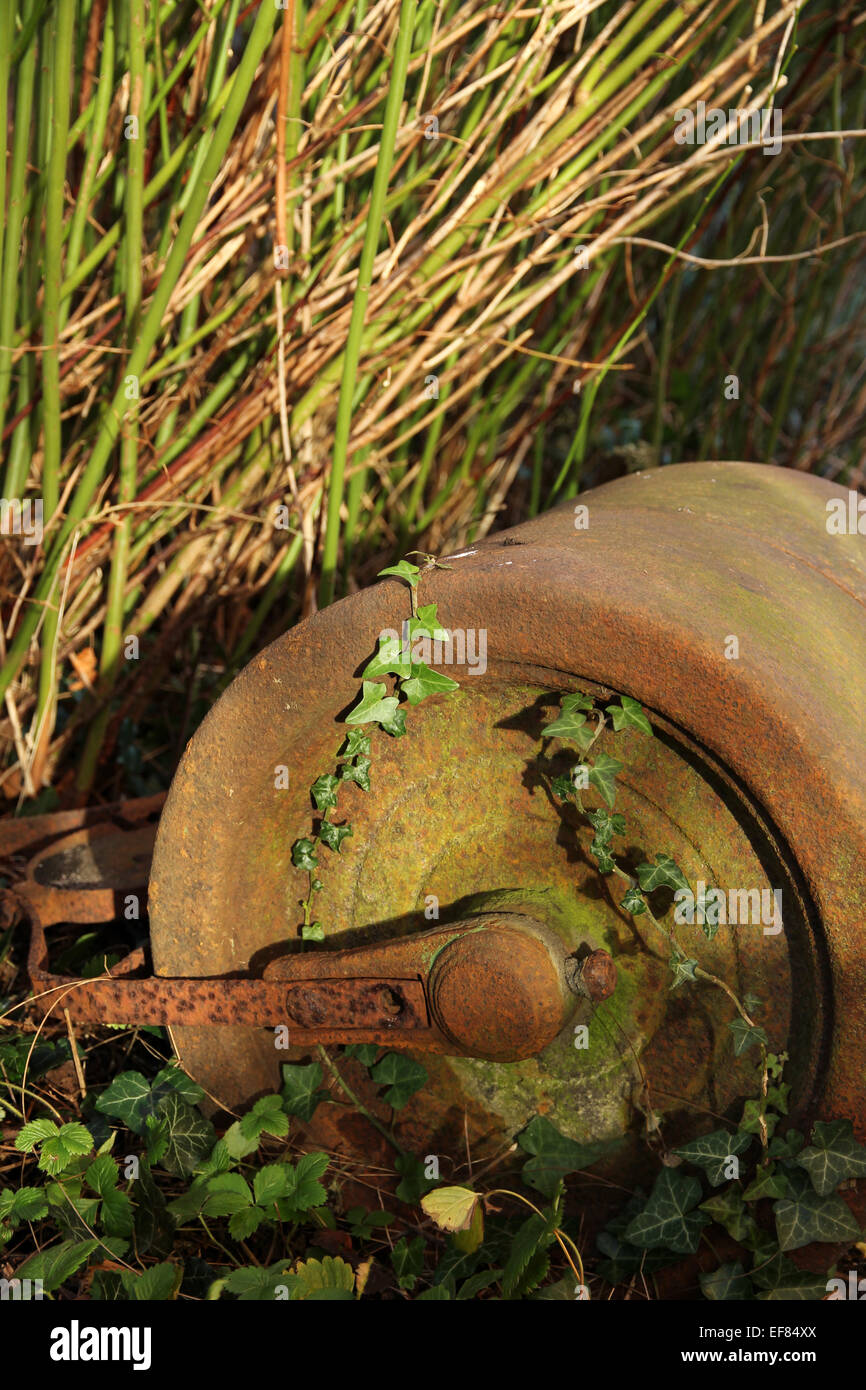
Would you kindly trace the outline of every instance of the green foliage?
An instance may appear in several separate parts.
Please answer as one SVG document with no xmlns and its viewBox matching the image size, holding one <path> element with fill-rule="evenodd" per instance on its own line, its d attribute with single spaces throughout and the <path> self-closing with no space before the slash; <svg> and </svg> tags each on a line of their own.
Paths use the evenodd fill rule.
<svg viewBox="0 0 866 1390">
<path fill-rule="evenodd" d="M 521 1173 L 522 1181 L 550 1199 L 555 1196 L 563 1179 L 570 1174 L 589 1168 L 602 1157 L 616 1150 L 620 1142 L 601 1142 L 581 1145 L 562 1135 L 546 1117 L 535 1117 L 516 1138 L 521 1148 L 533 1156 L 524 1165 Z"/>
<path fill-rule="evenodd" d="M 51 1173 L 58 1173 L 67 1169 L 76 1157 L 91 1152 L 93 1148 L 93 1140 L 89 1131 L 80 1123 L 72 1122 L 59 1126 L 47 1119 L 38 1119 L 23 1126 L 16 1137 L 15 1146 L 17 1150 L 27 1153 L 39 1148 L 38 1166 L 41 1170 Z"/>
<path fill-rule="evenodd" d="M 657 1178 L 649 1198 L 641 1210 L 630 1222 L 624 1233 L 626 1241 L 640 1248 L 649 1250 L 663 1248 L 678 1254 L 690 1254 L 696 1252 L 702 1229 L 710 1218 L 697 1209 L 702 1196 L 701 1185 L 697 1179 L 683 1175 L 676 1169 L 664 1168 Z"/>
<path fill-rule="evenodd" d="M 428 1074 L 423 1066 L 404 1054 L 395 1052 L 388 1052 L 370 1068 L 370 1075 L 376 1084 L 389 1087 L 384 1094 L 384 1100 L 396 1110 L 402 1109 L 416 1092 L 424 1086 L 428 1079 Z"/>
<path fill-rule="evenodd" d="M 284 1109 L 289 1116 L 294 1115 L 305 1122 L 310 1120 L 318 1104 L 328 1096 L 327 1090 L 320 1089 L 322 1078 L 322 1066 L 318 1063 L 314 1062 L 307 1064 L 299 1064 L 287 1063 L 282 1065 L 282 1080 L 281 1100 Z"/>
</svg>

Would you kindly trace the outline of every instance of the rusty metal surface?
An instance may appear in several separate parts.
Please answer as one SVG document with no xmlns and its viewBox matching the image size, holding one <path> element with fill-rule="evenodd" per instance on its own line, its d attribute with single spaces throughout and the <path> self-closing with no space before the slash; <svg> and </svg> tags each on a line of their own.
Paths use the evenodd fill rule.
<svg viewBox="0 0 866 1390">
<path fill-rule="evenodd" d="M 42 910 L 52 912 L 48 922 L 75 920 L 63 906 L 83 914 L 87 906 L 96 917 L 81 916 L 76 920 L 99 920 L 109 889 L 102 889 L 92 845 L 117 847 L 102 860 L 106 875 L 122 887 L 125 873 L 136 883 L 142 855 L 141 832 L 116 833 L 96 827 L 59 839 L 35 856 L 18 891 L 19 907 L 30 923 L 29 975 L 38 1008 L 46 1016 L 59 1006 L 77 1023 L 289 1026 L 289 1037 L 281 1044 L 306 1047 L 321 1043 L 404 1044 L 418 1050 L 515 1060 L 540 1052 L 563 1028 L 574 1008 L 566 980 L 566 956 L 560 940 L 534 919 L 515 913 L 478 914 L 467 921 L 374 946 L 277 956 L 266 966 L 263 979 L 221 976 L 200 978 L 130 977 L 145 966 L 143 950 L 134 950 L 99 977 L 83 979 L 50 971 Z M 39 883 L 51 865 L 50 885 Z"/>
<path fill-rule="evenodd" d="M 866 543 L 858 536 L 828 536 L 825 503 L 845 491 L 816 478 L 757 465 L 701 463 L 637 474 L 584 496 L 590 526 L 575 530 L 573 503 L 448 559 L 451 569 L 424 576 L 422 595 L 449 628 L 487 631 L 487 670 L 474 676 L 458 668 L 459 696 L 414 710 L 406 740 L 377 739 L 374 790 L 348 792 L 345 811 L 357 829 L 330 870 L 323 901 L 334 945 L 349 945 L 377 927 L 393 935 L 420 930 L 429 893 L 456 910 L 462 895 L 507 888 L 572 895 L 563 937 L 572 949 L 579 935 L 614 954 L 620 975 L 609 1024 L 629 1032 L 670 1102 L 722 1109 L 742 1087 L 742 1074 L 721 1047 L 726 1022 L 704 989 L 696 1011 L 667 998 L 666 965 L 632 921 L 616 911 L 542 795 L 520 781 L 536 752 L 543 697 L 577 687 L 628 693 L 645 704 L 666 741 L 649 754 L 627 739 L 624 805 L 641 845 L 673 852 L 691 878 L 740 886 L 783 885 L 791 910 L 780 938 L 720 935 L 703 948 L 710 968 L 766 995 L 770 1034 L 790 1035 L 798 1061 L 798 1102 L 866 1124 L 866 944 L 861 926 L 866 910 L 866 763 L 860 750 L 866 694 Z M 190 744 L 175 778 L 159 830 L 150 887 L 154 961 L 161 975 L 241 972 L 297 929 L 291 843 L 310 826 L 309 783 L 332 763 L 340 738 L 331 724 L 355 698 L 358 674 L 383 628 L 397 628 L 406 613 L 406 588 L 389 580 L 317 614 L 264 651 L 227 691 Z M 575 1136 L 623 1127 L 626 1113 L 609 1102 L 616 1059 L 604 1051 L 581 1072 L 566 1030 L 537 1066 L 431 1060 L 431 1087 L 404 1115 L 419 1144 L 456 1126 L 464 1108 L 506 1130 L 534 1103 Z M 210 1091 L 233 1103 L 274 1085 L 276 1058 L 249 1030 L 211 1032 L 178 1026 L 171 1031 L 182 1060 Z M 290 789 L 275 791 L 274 766 L 291 768 Z M 729 634 L 740 640 L 737 660 L 724 658 Z"/>
</svg>

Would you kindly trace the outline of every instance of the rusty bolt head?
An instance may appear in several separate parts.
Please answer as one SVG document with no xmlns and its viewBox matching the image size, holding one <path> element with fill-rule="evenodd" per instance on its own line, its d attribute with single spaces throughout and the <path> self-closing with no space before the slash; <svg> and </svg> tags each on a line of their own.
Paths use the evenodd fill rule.
<svg viewBox="0 0 866 1390">
<path fill-rule="evenodd" d="M 608 998 L 614 991 L 617 980 L 616 966 L 611 956 L 605 950 L 596 950 L 581 959 L 573 955 L 566 960 L 566 980 L 571 990 L 580 996 L 598 1002 Z"/>
</svg>

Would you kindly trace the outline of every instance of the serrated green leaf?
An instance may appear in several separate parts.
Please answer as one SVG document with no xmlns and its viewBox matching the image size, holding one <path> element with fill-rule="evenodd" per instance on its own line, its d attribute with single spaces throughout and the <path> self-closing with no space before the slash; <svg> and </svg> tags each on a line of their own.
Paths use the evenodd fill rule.
<svg viewBox="0 0 866 1390">
<path fill-rule="evenodd" d="M 268 1219 L 267 1213 L 258 1206 L 250 1206 L 235 1212 L 230 1216 L 228 1225 L 229 1233 L 233 1239 L 241 1241 L 246 1239 L 257 1230 L 262 1223 Z"/>
<path fill-rule="evenodd" d="M 93 1138 L 85 1126 L 77 1122 L 71 1122 L 61 1126 L 57 1133 L 41 1141 L 38 1165 L 39 1169 L 53 1174 L 65 1171 L 76 1158 L 90 1153 L 93 1149 Z"/>
<path fill-rule="evenodd" d="M 842 1181 L 849 1178 L 866 1176 L 866 1150 L 854 1137 L 852 1122 L 846 1118 L 827 1122 L 817 1122 L 813 1129 L 811 1145 L 800 1153 L 796 1159 L 797 1164 L 807 1172 L 816 1193 L 825 1196 L 835 1191 Z"/>
<path fill-rule="evenodd" d="M 730 1179 L 725 1170 L 731 1157 L 737 1157 L 749 1148 L 752 1142 L 750 1134 L 737 1131 L 732 1134 L 720 1129 L 698 1138 L 683 1146 L 676 1148 L 675 1153 L 686 1161 L 704 1169 L 712 1186 L 716 1187 Z"/>
<path fill-rule="evenodd" d="M 0 1222 L 6 1222 L 11 1228 L 22 1222 L 29 1222 L 42 1219 L 48 1212 L 48 1203 L 43 1189 L 26 1186 L 14 1190 L 10 1189 L 0 1192 Z"/>
<path fill-rule="evenodd" d="M 230 1172 L 216 1175 L 207 1180 L 207 1193 L 202 1210 L 206 1216 L 215 1218 L 229 1216 L 252 1205 L 252 1195 L 248 1184 L 240 1174 Z"/>
<path fill-rule="evenodd" d="M 226 1291 L 236 1296 L 241 1301 L 273 1301 L 278 1287 L 282 1285 L 289 1289 L 293 1277 L 290 1272 L 291 1259 L 285 1259 L 267 1267 L 243 1267 L 232 1270 L 220 1283 Z"/>
<path fill-rule="evenodd" d="M 651 736 L 653 732 L 649 720 L 639 702 L 628 696 L 623 695 L 619 706 L 615 705 L 606 706 L 606 712 L 611 715 L 614 730 L 618 732 L 625 727 L 632 726 Z"/>
<path fill-rule="evenodd" d="M 173 1299 L 182 1274 L 182 1268 L 166 1261 L 149 1267 L 144 1273 L 138 1274 L 125 1270 L 121 1271 L 121 1279 L 128 1298 L 137 1301 L 168 1301 Z"/>
<path fill-rule="evenodd" d="M 351 1266 L 345 1261 L 337 1257 L 325 1256 L 322 1261 L 311 1259 L 301 1262 L 295 1267 L 292 1288 L 292 1298 L 305 1300 L 312 1298 L 323 1292 L 331 1291 L 351 1294 L 354 1289 L 355 1277 Z"/>
<path fill-rule="evenodd" d="M 519 1228 L 513 1239 L 502 1277 L 503 1297 L 510 1300 L 519 1289 L 529 1291 L 526 1285 L 534 1281 L 526 1279 L 532 1262 L 538 1255 L 542 1255 L 553 1239 L 554 1219 L 533 1213 Z"/>
<path fill-rule="evenodd" d="M 45 1249 L 30 1257 L 16 1270 L 16 1278 L 42 1279 L 44 1292 L 54 1292 L 82 1266 L 100 1243 L 94 1239 L 83 1241 L 73 1239 Z"/>
<path fill-rule="evenodd" d="M 642 1211 L 632 1219 L 624 1233 L 625 1241 L 644 1249 L 655 1249 L 663 1247 L 678 1254 L 691 1254 L 697 1250 L 701 1231 L 710 1219 L 705 1213 L 693 1210 L 701 1200 L 701 1185 L 697 1178 L 687 1177 L 675 1169 L 664 1168 L 657 1178 L 650 1196 Z"/>
<path fill-rule="evenodd" d="M 293 1185 L 287 1164 L 274 1164 L 264 1166 L 256 1172 L 253 1182 L 253 1188 L 256 1202 L 263 1207 L 267 1207 L 286 1194 L 287 1188 Z"/>
<path fill-rule="evenodd" d="M 15 1141 L 15 1148 L 20 1152 L 30 1152 L 47 1139 L 54 1137 L 59 1133 L 59 1128 L 53 1121 L 43 1118 L 26 1123 L 17 1134 Z"/>
<path fill-rule="evenodd" d="M 371 1079 L 379 1086 L 389 1086 L 383 1097 L 384 1101 L 396 1110 L 403 1108 L 412 1096 L 428 1082 L 428 1074 L 424 1067 L 413 1059 L 398 1052 L 387 1052 L 370 1070 Z"/>
<path fill-rule="evenodd" d="M 307 1211 L 326 1202 L 327 1196 L 325 1189 L 318 1180 L 325 1172 L 329 1164 L 328 1156 L 320 1153 L 310 1153 L 302 1156 L 295 1165 L 286 1164 L 286 1186 L 284 1196 L 278 1199 L 279 1211 L 285 1215 Z"/>
</svg>

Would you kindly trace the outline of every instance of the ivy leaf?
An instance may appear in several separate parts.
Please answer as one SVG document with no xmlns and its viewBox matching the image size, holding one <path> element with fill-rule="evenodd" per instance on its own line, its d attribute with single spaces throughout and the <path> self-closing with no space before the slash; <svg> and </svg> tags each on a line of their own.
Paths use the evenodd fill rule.
<svg viewBox="0 0 866 1390">
<path fill-rule="evenodd" d="M 301 936 L 303 940 L 310 940 L 318 942 L 325 940 L 325 933 L 321 921 L 313 921 L 312 923 L 304 924 L 301 929 Z"/>
<path fill-rule="evenodd" d="M 167 1144 L 160 1160 L 161 1166 L 177 1177 L 192 1174 L 199 1162 L 213 1147 L 216 1137 L 213 1127 L 195 1108 L 187 1103 L 175 1092 L 161 1099 L 158 1109 L 158 1117 L 165 1123 Z"/>
<path fill-rule="evenodd" d="M 401 1238 L 391 1250 L 391 1262 L 400 1288 L 409 1291 L 413 1289 L 422 1270 L 425 1245 L 424 1237 L 420 1236 L 411 1240 L 405 1237 Z"/>
<path fill-rule="evenodd" d="M 451 641 L 451 636 L 449 631 L 441 626 L 437 613 L 437 602 L 432 602 L 418 608 L 417 615 L 409 620 L 407 631 L 410 643 L 415 634 L 426 635 L 443 643 Z"/>
<path fill-rule="evenodd" d="M 345 1055 L 356 1058 L 364 1067 L 369 1067 L 374 1063 L 381 1050 L 380 1045 L 375 1043 L 371 1044 L 351 1044 L 344 1047 Z"/>
<path fill-rule="evenodd" d="M 395 710 L 391 716 L 380 718 L 379 722 L 382 729 L 390 735 L 394 737 L 400 737 L 406 734 L 406 713 L 404 708 L 400 707 Z"/>
<path fill-rule="evenodd" d="M 829 1122 L 817 1122 L 813 1129 L 811 1145 L 803 1150 L 796 1159 L 797 1164 L 807 1172 L 816 1193 L 825 1196 L 835 1191 L 843 1179 L 866 1176 L 866 1148 L 857 1142 L 854 1136 L 852 1122 L 846 1118 Z"/>
<path fill-rule="evenodd" d="M 421 662 L 411 667 L 411 677 L 402 681 L 402 689 L 412 706 L 416 705 L 429 696 L 436 694 L 448 694 L 459 688 L 458 682 L 431 669 Z"/>
<path fill-rule="evenodd" d="M 594 702 L 591 697 L 581 692 L 575 692 L 563 696 L 560 702 L 561 711 L 564 713 L 574 710 L 592 711 L 594 707 Z"/>
<path fill-rule="evenodd" d="M 692 982 L 696 980 L 696 970 L 699 963 L 694 959 L 685 957 L 680 953 L 672 955 L 669 960 L 669 966 L 674 977 L 671 990 L 675 989 L 686 981 Z"/>
<path fill-rule="evenodd" d="M 371 738 L 361 728 L 356 728 L 349 731 L 345 745 L 340 756 L 346 758 L 354 758 L 358 756 L 369 757 L 371 750 Z"/>
<path fill-rule="evenodd" d="M 797 1249 L 814 1242 L 841 1242 L 859 1239 L 860 1228 L 851 1211 L 842 1198 L 835 1194 L 822 1196 L 810 1190 L 795 1199 L 784 1198 L 776 1202 L 773 1207 L 780 1250 L 785 1251 Z"/>
<path fill-rule="evenodd" d="M 729 1187 L 700 1204 L 700 1209 L 707 1212 L 714 1221 L 721 1226 L 737 1241 L 744 1241 L 757 1230 L 756 1224 L 739 1191 L 733 1187 Z"/>
<path fill-rule="evenodd" d="M 420 572 L 419 567 L 401 559 L 397 564 L 384 569 L 378 573 L 377 577 L 394 576 L 407 582 L 414 591 L 417 587 Z"/>
<path fill-rule="evenodd" d="M 59 1288 L 68 1278 L 80 1268 L 100 1243 L 95 1239 L 82 1241 L 71 1239 L 41 1251 L 27 1259 L 16 1271 L 16 1276 L 20 1279 L 41 1279 L 44 1291 L 52 1292 Z"/>
<path fill-rule="evenodd" d="M 585 751 L 593 741 L 594 731 L 587 725 L 586 716 L 577 710 L 571 709 L 563 712 L 553 721 L 542 729 L 541 734 L 542 738 L 560 738 L 575 743 L 581 750 Z"/>
<path fill-rule="evenodd" d="M 163 1096 L 174 1090 L 189 1104 L 196 1105 L 203 1099 L 205 1093 L 202 1088 L 187 1075 L 177 1062 L 172 1061 L 157 1073 L 151 1085 L 151 1101 L 154 1112 Z"/>
<path fill-rule="evenodd" d="M 409 1057 L 397 1052 L 387 1052 L 370 1070 L 371 1079 L 378 1085 L 386 1085 L 390 1088 L 385 1093 L 383 1099 L 396 1110 L 404 1107 L 412 1096 L 428 1082 L 428 1074 L 424 1067 Z"/>
<path fill-rule="evenodd" d="M 614 804 L 616 795 L 616 777 L 624 764 L 604 753 L 599 753 L 590 768 L 588 774 L 588 782 L 598 790 L 608 807 L 612 808 Z"/>
<path fill-rule="evenodd" d="M 626 892 L 621 902 L 621 907 L 633 916 L 638 916 L 647 911 L 647 907 L 642 894 L 636 886 L 631 886 Z"/>
<path fill-rule="evenodd" d="M 756 1025 L 750 1025 L 742 1017 L 738 1017 L 729 1022 L 729 1027 L 734 1036 L 734 1052 L 737 1057 L 753 1045 L 767 1044 L 768 1040 L 766 1032 Z"/>
<path fill-rule="evenodd" d="M 315 851 L 315 843 L 307 838 L 301 838 L 294 843 L 291 853 L 292 864 L 297 868 L 311 872 L 317 867 L 318 861 Z"/>
<path fill-rule="evenodd" d="M 606 706 L 606 711 L 612 718 L 614 730 L 618 732 L 624 727 L 632 726 L 651 736 L 653 732 L 649 721 L 642 707 L 639 702 L 630 697 L 623 695 L 619 706 L 615 705 Z"/>
<path fill-rule="evenodd" d="M 662 885 L 675 890 L 689 891 L 689 884 L 681 870 L 671 856 L 663 853 L 656 855 L 655 863 L 644 862 L 637 866 L 636 872 L 640 885 L 644 892 L 651 892 Z"/>
<path fill-rule="evenodd" d="M 737 1262 L 722 1264 L 717 1270 L 709 1274 L 699 1273 L 699 1283 L 704 1296 L 711 1301 L 727 1301 L 752 1299 L 753 1295 L 752 1284 L 741 1263 Z"/>
<path fill-rule="evenodd" d="M 396 696 L 386 696 L 387 686 L 383 683 L 378 683 L 365 680 L 362 683 L 362 694 L 359 704 L 346 715 L 345 722 L 349 724 L 362 724 L 374 722 L 383 723 L 393 719 L 399 706 Z"/>
<path fill-rule="evenodd" d="M 548 1198 L 554 1197 L 562 1179 L 569 1174 L 584 1170 L 618 1147 L 618 1143 L 602 1141 L 590 1144 L 580 1144 L 562 1135 L 549 1119 L 536 1116 L 516 1138 L 521 1148 L 532 1156 L 523 1166 L 520 1179 Z"/>
<path fill-rule="evenodd" d="M 575 797 L 576 793 L 576 789 L 573 781 L 571 777 L 564 775 L 558 775 L 552 779 L 551 786 L 552 791 L 555 796 L 564 801 Z"/>
<path fill-rule="evenodd" d="M 339 852 L 343 841 L 354 834 L 351 825 L 337 826 L 328 821 L 324 821 L 320 828 L 319 834 L 323 843 L 334 852 Z"/>
<path fill-rule="evenodd" d="M 823 1300 L 827 1291 L 826 1276 L 801 1271 L 780 1251 L 775 1256 L 752 1271 L 752 1281 L 758 1291 L 755 1296 L 759 1301 L 812 1301 Z"/>
<path fill-rule="evenodd" d="M 399 639 L 389 638 L 380 638 L 377 652 L 363 670 L 362 675 L 363 680 L 371 680 L 376 677 L 388 674 L 394 674 L 401 677 L 409 677 L 411 665 L 408 652 L 404 652 L 404 648 Z"/>
<path fill-rule="evenodd" d="M 763 1118 L 768 1136 L 771 1136 L 780 1118 L 772 1112 L 764 1111 L 761 1102 L 755 1099 L 750 1099 L 745 1102 L 742 1117 L 738 1126 L 739 1130 L 758 1135 L 761 1135 L 761 1122 Z"/>
<path fill-rule="evenodd" d="M 746 1189 L 743 1195 L 745 1202 L 766 1198 L 778 1199 L 792 1196 L 792 1191 L 790 1185 L 784 1173 L 776 1169 L 775 1164 L 771 1163 L 765 1167 L 759 1168 L 757 1176 Z"/>
<path fill-rule="evenodd" d="M 664 1168 L 657 1178 L 649 1199 L 641 1212 L 632 1219 L 624 1234 L 625 1241 L 644 1249 L 665 1248 L 678 1254 L 691 1254 L 697 1250 L 701 1231 L 710 1219 L 705 1213 L 694 1210 L 702 1196 L 700 1180 L 688 1177 L 671 1168 Z"/>
<path fill-rule="evenodd" d="M 303 1121 L 309 1121 L 319 1102 L 327 1097 L 327 1092 L 319 1089 L 322 1078 L 322 1069 L 319 1063 L 314 1062 L 309 1064 L 283 1064 L 282 1069 L 283 1084 L 281 1094 L 285 1111 L 290 1115 L 295 1115 Z"/>
<path fill-rule="evenodd" d="M 711 1185 L 715 1188 L 730 1178 L 725 1170 L 731 1157 L 736 1157 L 749 1148 L 752 1141 L 750 1134 L 741 1132 L 732 1133 L 719 1129 L 698 1138 L 686 1145 L 676 1148 L 675 1153 L 686 1161 L 703 1168 Z"/>
<path fill-rule="evenodd" d="M 311 788 L 311 795 L 319 812 L 323 812 L 337 805 L 337 789 L 340 781 L 334 774 L 324 774 L 319 776 Z"/>
<path fill-rule="evenodd" d="M 359 757 L 354 764 L 347 763 L 342 766 L 340 774 L 341 781 L 353 781 L 365 791 L 370 791 L 370 780 L 369 771 L 372 761 L 367 757 Z"/>
<path fill-rule="evenodd" d="M 799 1131 L 793 1128 L 786 1131 L 783 1136 L 777 1136 L 771 1140 L 769 1147 L 769 1153 L 771 1157 L 790 1162 L 795 1159 L 805 1143 L 804 1135 Z"/>
</svg>

